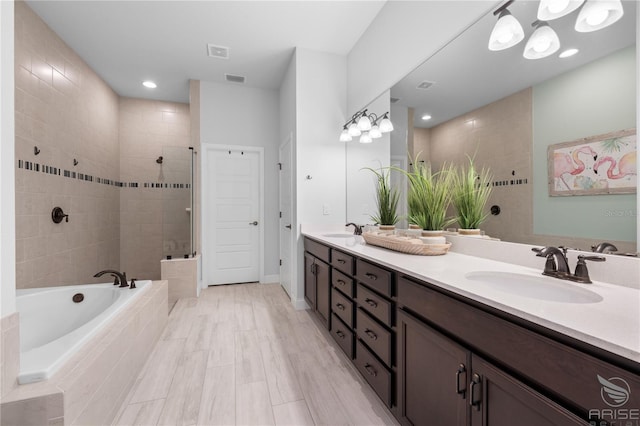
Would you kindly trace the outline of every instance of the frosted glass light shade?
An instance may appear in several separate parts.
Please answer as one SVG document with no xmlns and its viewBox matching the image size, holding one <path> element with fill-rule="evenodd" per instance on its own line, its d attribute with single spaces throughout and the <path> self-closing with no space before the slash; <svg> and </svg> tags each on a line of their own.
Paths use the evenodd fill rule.
<svg viewBox="0 0 640 426">
<path fill-rule="evenodd" d="M 342 142 L 348 142 L 352 140 L 352 136 L 349 133 L 347 129 L 344 129 L 340 135 L 340 139 L 338 139 Z"/>
<path fill-rule="evenodd" d="M 351 123 L 348 128 L 348 132 L 350 136 L 355 137 L 360 136 L 362 132 L 361 131 L 355 123 Z"/>
<path fill-rule="evenodd" d="M 384 119 L 380 122 L 379 128 L 382 134 L 383 133 L 387 133 L 393 131 L 394 128 L 392 123 L 390 119 L 386 118 L 382 118 Z"/>
<path fill-rule="evenodd" d="M 363 115 L 358 121 L 357 126 L 360 131 L 367 131 L 371 129 L 371 122 L 367 115 Z"/>
<path fill-rule="evenodd" d="M 537 19 L 543 21 L 547 21 L 556 19 L 566 15 L 572 12 L 581 6 L 585 0 L 541 0 L 537 14 Z"/>
<path fill-rule="evenodd" d="M 369 132 L 369 135 L 374 139 L 380 138 L 382 137 L 382 133 L 379 128 L 378 125 L 374 125 Z"/>
<path fill-rule="evenodd" d="M 546 57 L 556 52 L 560 46 L 560 42 L 558 37 L 554 30 L 545 23 L 541 23 L 530 37 L 525 47 L 523 54 L 524 57 L 528 59 L 538 59 Z"/>
<path fill-rule="evenodd" d="M 584 6 L 581 10 L 576 21 L 575 30 L 579 32 L 590 32 L 602 29 L 618 21 L 624 14 L 623 8 L 620 0 L 591 0 L 586 2 Z"/>
<path fill-rule="evenodd" d="M 524 39 L 524 30 L 519 22 L 508 10 L 504 9 L 500 14 L 499 18 L 494 27 L 491 33 L 488 48 L 492 51 L 500 51 L 511 47 L 517 44 Z"/>
<path fill-rule="evenodd" d="M 369 132 L 364 132 L 360 138 L 359 142 L 362 143 L 372 143 L 373 141 L 372 137 L 370 136 Z"/>
</svg>

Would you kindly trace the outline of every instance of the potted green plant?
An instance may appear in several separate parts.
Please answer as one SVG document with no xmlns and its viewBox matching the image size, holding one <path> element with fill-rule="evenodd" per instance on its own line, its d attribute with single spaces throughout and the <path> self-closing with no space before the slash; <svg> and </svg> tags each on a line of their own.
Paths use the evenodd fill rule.
<svg viewBox="0 0 640 426">
<path fill-rule="evenodd" d="M 447 210 L 451 201 L 451 188 L 453 173 L 450 165 L 444 164 L 440 171 L 434 172 L 430 164 L 418 161 L 419 154 L 413 162 L 413 171 L 408 172 L 398 169 L 406 175 L 409 183 L 409 190 L 407 195 L 408 211 L 408 222 L 415 225 L 422 230 L 422 236 L 432 238 L 424 242 L 437 243 L 444 243 L 443 231 L 445 227 L 454 222 L 453 218 L 447 216 Z"/>
<path fill-rule="evenodd" d="M 365 168 L 371 171 L 376 175 L 376 202 L 377 214 L 371 217 L 371 221 L 378 224 L 381 231 L 389 232 L 393 231 L 398 220 L 397 209 L 400 194 L 396 188 L 392 188 L 390 184 L 390 171 L 385 172 L 384 168 L 379 171 L 369 168 Z"/>
<path fill-rule="evenodd" d="M 456 219 L 459 225 L 459 233 L 463 235 L 479 235 L 480 231 L 479 226 L 488 218 L 488 212 L 484 209 L 492 191 L 490 170 L 483 167 L 479 172 L 477 169 L 472 158 L 468 157 L 469 161 L 467 165 L 458 167 L 453 175 L 452 196 L 452 203 L 456 211 Z"/>
</svg>

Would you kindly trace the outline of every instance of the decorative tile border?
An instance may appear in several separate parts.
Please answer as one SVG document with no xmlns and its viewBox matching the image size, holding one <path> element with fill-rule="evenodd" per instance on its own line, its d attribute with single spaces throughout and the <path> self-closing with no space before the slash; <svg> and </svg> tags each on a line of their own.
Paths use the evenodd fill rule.
<svg viewBox="0 0 640 426">
<path fill-rule="evenodd" d="M 525 179 L 514 179 L 506 180 L 495 181 L 490 184 L 494 187 L 517 185 L 528 184 L 528 179 L 524 178 Z"/>
<path fill-rule="evenodd" d="M 170 189 L 190 189 L 192 184 L 186 183 L 173 183 L 151 182 L 146 182 L 141 184 L 137 182 L 122 182 L 104 178 L 98 177 L 91 175 L 68 170 L 63 170 L 59 168 L 47 165 L 24 160 L 18 160 L 18 169 L 22 169 L 35 172 L 39 172 L 52 175 L 61 176 L 68 178 L 80 180 L 87 182 L 91 182 L 123 188 L 147 188 Z"/>
</svg>

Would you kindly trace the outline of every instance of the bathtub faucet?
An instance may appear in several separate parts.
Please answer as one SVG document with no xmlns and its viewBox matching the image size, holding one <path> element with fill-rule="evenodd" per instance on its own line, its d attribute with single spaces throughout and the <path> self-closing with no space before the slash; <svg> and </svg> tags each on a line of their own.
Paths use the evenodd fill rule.
<svg viewBox="0 0 640 426">
<path fill-rule="evenodd" d="M 114 285 L 118 285 L 119 283 L 119 287 L 128 287 L 129 285 L 127 281 L 126 272 L 121 272 L 123 273 L 113 270 L 104 270 L 95 274 L 94 277 L 100 277 L 105 274 L 109 274 L 115 277 Z"/>
</svg>

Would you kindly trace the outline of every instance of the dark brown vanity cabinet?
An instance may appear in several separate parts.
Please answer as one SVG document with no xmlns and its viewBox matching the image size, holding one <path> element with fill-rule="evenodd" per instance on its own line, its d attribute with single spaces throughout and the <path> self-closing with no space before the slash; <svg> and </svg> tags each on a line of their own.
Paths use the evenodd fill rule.
<svg viewBox="0 0 640 426">
<path fill-rule="evenodd" d="M 319 317 L 329 329 L 330 311 L 330 285 L 329 248 L 311 240 L 305 239 L 305 263 L 304 286 L 304 298 L 311 308 L 317 312 Z"/>
<path fill-rule="evenodd" d="M 514 424 L 521 426 L 541 426 L 584 425 L 588 423 L 481 358 L 461 345 L 446 337 L 410 314 L 400 310 L 398 316 L 398 415 L 402 423 L 409 425 L 459 426 L 472 425 L 510 426 Z"/>
</svg>

